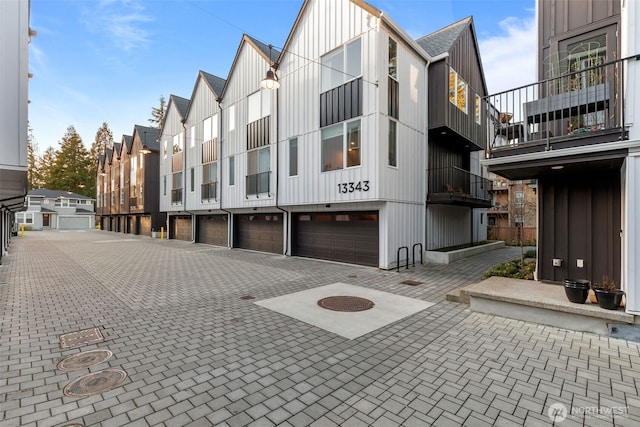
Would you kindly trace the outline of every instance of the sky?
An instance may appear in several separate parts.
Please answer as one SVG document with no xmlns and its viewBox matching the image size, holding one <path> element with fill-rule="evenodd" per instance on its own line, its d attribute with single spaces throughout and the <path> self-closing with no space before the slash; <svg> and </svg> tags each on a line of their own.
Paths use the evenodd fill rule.
<svg viewBox="0 0 640 427">
<path fill-rule="evenodd" d="M 199 69 L 226 79 L 244 32 L 274 47 L 283 47 L 304 0 L 31 0 L 30 26 L 38 33 L 29 46 L 29 67 L 32 74 L 29 89 L 29 119 L 39 154 L 50 146 L 56 149 L 69 126 L 74 126 L 89 149 L 102 123 L 107 122 L 117 143 L 124 134 L 131 135 L 135 124 L 148 126 L 152 108 L 158 106 L 161 95 L 167 100 L 171 94 L 190 98 Z M 535 0 L 367 0 L 370 4 L 381 10 L 415 39 L 421 37 L 466 17 L 473 16 L 489 93 L 495 93 L 535 81 L 536 47 Z"/>
</svg>

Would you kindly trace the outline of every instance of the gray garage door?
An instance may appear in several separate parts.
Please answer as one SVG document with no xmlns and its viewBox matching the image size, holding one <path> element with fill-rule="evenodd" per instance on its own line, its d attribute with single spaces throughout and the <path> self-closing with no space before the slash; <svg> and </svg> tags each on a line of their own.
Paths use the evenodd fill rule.
<svg viewBox="0 0 640 427">
<path fill-rule="evenodd" d="M 190 241 L 192 240 L 192 222 L 191 217 L 181 217 L 172 216 L 170 219 L 170 232 L 171 230 L 170 238 L 179 240 Z"/>
<path fill-rule="evenodd" d="M 228 246 L 228 218 L 226 214 L 221 215 L 215 215 L 197 216 L 197 240 L 199 243 L 203 243 L 220 246 Z"/>
<path fill-rule="evenodd" d="M 235 233 L 234 246 L 240 248 L 248 249 L 265 252 L 269 252 L 283 254 L 283 214 L 252 214 L 250 215 L 235 215 Z"/>
<path fill-rule="evenodd" d="M 67 230 L 90 229 L 90 218 L 85 216 L 58 216 L 59 224 L 58 222 L 59 229 Z M 107 224 L 109 223 L 105 221 Z"/>
<path fill-rule="evenodd" d="M 341 212 L 339 213 L 315 213 L 295 214 L 293 225 L 293 255 L 343 262 L 362 265 L 379 266 L 379 235 L 378 212 Z"/>
</svg>

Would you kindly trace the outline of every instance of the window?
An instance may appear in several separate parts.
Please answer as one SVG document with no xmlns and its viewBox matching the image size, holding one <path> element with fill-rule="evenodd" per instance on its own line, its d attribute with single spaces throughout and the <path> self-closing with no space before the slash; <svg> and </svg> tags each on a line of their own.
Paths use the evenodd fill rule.
<svg viewBox="0 0 640 427">
<path fill-rule="evenodd" d="M 218 174 L 217 167 L 217 162 L 213 163 L 203 164 L 203 169 L 201 191 L 201 198 L 203 201 L 208 200 L 217 199 L 217 178 Z"/>
<path fill-rule="evenodd" d="M 143 169 L 144 160 L 144 153 L 140 153 L 139 156 L 139 169 Z M 113 181 L 112 184 L 113 186 Z"/>
<path fill-rule="evenodd" d="M 229 185 L 234 187 L 235 183 L 235 157 L 230 155 L 229 160 Z"/>
<path fill-rule="evenodd" d="M 481 124 L 481 99 L 479 95 L 475 95 L 475 120 L 477 124 Z"/>
<path fill-rule="evenodd" d="M 235 105 L 233 105 L 228 108 L 229 118 L 229 131 L 231 131 L 235 130 Z"/>
<path fill-rule="evenodd" d="M 397 167 L 397 123 L 393 120 L 389 120 L 389 131 L 388 162 L 389 166 Z"/>
<path fill-rule="evenodd" d="M 168 140 L 166 138 L 163 142 L 163 157 L 166 158 L 167 156 L 168 149 L 167 148 L 168 144 Z"/>
<path fill-rule="evenodd" d="M 270 160 L 270 146 L 258 149 L 247 152 L 247 186 L 246 190 L 247 194 L 253 194 L 268 193 L 270 190 L 270 171 L 271 167 Z"/>
<path fill-rule="evenodd" d="M 292 138 L 294 139 L 289 140 L 289 176 L 298 176 L 298 144 L 297 138 Z"/>
<path fill-rule="evenodd" d="M 388 73 L 390 77 L 397 79 L 397 43 L 393 39 L 389 38 L 388 55 Z"/>
<path fill-rule="evenodd" d="M 191 168 L 190 171 L 190 191 L 193 192 L 194 192 L 195 180 L 195 172 L 194 168 Z"/>
<path fill-rule="evenodd" d="M 135 187 L 137 183 L 137 171 L 136 169 L 137 159 L 138 158 L 134 157 L 130 159 L 131 164 L 130 177 L 130 186 Z M 105 190 L 102 192 L 106 192 L 106 183 L 105 186 Z"/>
<path fill-rule="evenodd" d="M 321 133 L 322 143 L 322 172 L 341 169 L 360 165 L 360 119 L 349 122 L 337 124 L 323 129 Z"/>
<path fill-rule="evenodd" d="M 167 177 L 165 174 L 163 177 L 163 196 L 166 196 L 167 194 Z"/>
<path fill-rule="evenodd" d="M 120 173 L 119 179 L 120 195 L 120 204 L 124 204 L 124 171 L 124 165 L 121 165 L 119 173 Z"/>
<path fill-rule="evenodd" d="M 183 134 L 182 133 L 175 135 L 173 138 L 173 144 L 172 153 L 174 154 L 182 152 L 183 148 Z"/>
<path fill-rule="evenodd" d="M 268 90 L 261 90 L 254 93 L 248 97 L 248 110 L 247 123 L 253 122 L 269 115 L 270 115 L 271 105 L 271 95 L 272 91 Z"/>
<path fill-rule="evenodd" d="M 515 207 L 520 208 L 524 207 L 524 192 L 522 191 L 515 191 Z"/>
<path fill-rule="evenodd" d="M 449 75 L 449 98 L 450 102 L 457 106 L 457 108 L 467 114 L 467 95 L 468 87 L 467 83 L 463 80 L 453 68 L 450 68 Z"/>
<path fill-rule="evenodd" d="M 174 173 L 172 177 L 172 188 L 175 189 L 181 189 L 182 187 L 182 172 L 176 172 L 178 173 Z"/>
<path fill-rule="evenodd" d="M 349 43 L 334 50 L 321 58 L 321 92 L 325 92 L 361 75 L 361 39 L 359 38 Z"/>
</svg>

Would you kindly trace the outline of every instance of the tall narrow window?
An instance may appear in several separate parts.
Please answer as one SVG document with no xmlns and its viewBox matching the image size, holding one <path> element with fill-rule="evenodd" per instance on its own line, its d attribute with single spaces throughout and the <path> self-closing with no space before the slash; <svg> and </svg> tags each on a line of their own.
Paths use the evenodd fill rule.
<svg viewBox="0 0 640 427">
<path fill-rule="evenodd" d="M 231 131 L 235 130 L 235 105 L 231 105 L 228 110 L 229 118 L 229 131 Z"/>
<path fill-rule="evenodd" d="M 231 186 L 235 185 L 235 157 L 230 155 L 229 160 L 229 185 Z"/>
<path fill-rule="evenodd" d="M 449 98 L 450 102 L 457 106 L 457 108 L 467 114 L 467 107 L 468 87 L 467 83 L 463 80 L 453 68 L 450 68 L 449 75 Z"/>
<path fill-rule="evenodd" d="M 388 156 L 388 162 L 389 166 L 397 167 L 397 123 L 393 120 L 389 120 L 389 125 Z"/>
<path fill-rule="evenodd" d="M 481 99 L 479 95 L 475 95 L 475 120 L 477 124 L 481 124 Z"/>
<path fill-rule="evenodd" d="M 360 165 L 360 122 L 359 120 L 350 122 L 347 125 L 347 142 L 348 146 L 347 153 L 347 167 L 357 166 Z"/>
<path fill-rule="evenodd" d="M 163 196 L 166 196 L 167 194 L 167 177 L 165 174 L 163 177 Z"/>
<path fill-rule="evenodd" d="M 397 79 L 397 43 L 393 39 L 389 38 L 388 55 L 388 72 L 389 76 Z"/>
<path fill-rule="evenodd" d="M 193 192 L 194 192 L 195 182 L 195 169 L 193 168 L 191 168 L 190 173 L 190 191 Z"/>
<path fill-rule="evenodd" d="M 297 138 L 292 138 L 294 139 L 289 140 L 289 176 L 298 176 L 298 143 Z"/>
</svg>

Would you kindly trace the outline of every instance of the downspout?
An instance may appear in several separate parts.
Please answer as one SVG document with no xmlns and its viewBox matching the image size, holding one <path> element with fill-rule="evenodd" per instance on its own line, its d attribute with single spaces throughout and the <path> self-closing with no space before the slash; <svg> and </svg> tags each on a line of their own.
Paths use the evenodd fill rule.
<svg viewBox="0 0 640 427">
<path fill-rule="evenodd" d="M 231 224 L 232 218 L 232 213 L 229 211 L 223 208 L 222 204 L 223 198 L 222 199 L 223 190 L 222 192 L 223 170 L 223 152 L 222 150 L 223 146 L 222 142 L 223 130 L 222 100 L 217 97 L 216 100 L 220 113 L 219 125 L 220 145 L 219 166 L 220 174 L 220 185 L 219 202 L 220 204 L 219 209 L 224 212 L 228 214 L 228 220 L 227 247 L 231 250 L 231 237 L 232 233 L 230 232 L 232 228 Z"/>
<path fill-rule="evenodd" d="M 280 172 L 279 167 L 279 89 L 275 89 L 276 101 L 276 124 L 275 128 L 276 138 L 276 175 L 275 188 L 276 192 L 275 199 L 275 207 L 286 214 L 285 219 L 286 219 L 285 223 L 286 225 L 285 230 L 285 238 L 284 255 L 287 256 L 289 248 L 288 246 L 289 240 L 289 229 L 292 225 L 289 223 L 290 217 L 289 212 L 279 206 L 279 176 Z"/>
<path fill-rule="evenodd" d="M 196 243 L 195 228 L 195 213 L 186 210 L 186 194 L 187 192 L 186 187 L 187 176 L 186 178 L 187 167 L 187 148 L 186 144 L 187 140 L 187 132 L 185 123 L 187 119 L 182 119 L 181 122 L 184 131 L 183 146 L 183 193 L 182 197 L 184 212 L 191 215 L 192 223 L 192 239 L 191 243 Z"/>
</svg>

